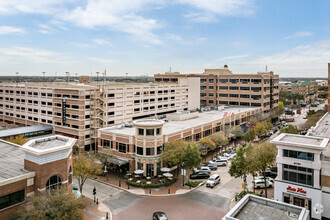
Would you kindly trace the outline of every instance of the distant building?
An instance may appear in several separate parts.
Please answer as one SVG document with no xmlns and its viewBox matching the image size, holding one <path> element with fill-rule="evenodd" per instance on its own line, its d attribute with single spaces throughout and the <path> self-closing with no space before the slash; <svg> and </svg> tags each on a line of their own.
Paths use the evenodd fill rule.
<svg viewBox="0 0 330 220">
<path fill-rule="evenodd" d="M 219 105 L 261 107 L 264 112 L 268 112 L 272 109 L 278 107 L 279 91 L 278 83 L 280 77 L 272 72 L 265 72 L 254 74 L 234 74 L 229 70 L 226 64 L 223 69 L 205 69 L 203 74 L 174 74 L 170 73 L 160 74 L 154 74 L 154 82 L 175 82 L 179 79 L 185 78 L 196 77 L 200 78 L 200 103 L 201 107 Z"/>
<path fill-rule="evenodd" d="M 311 103 L 315 101 L 318 96 L 318 83 L 314 81 L 304 81 L 302 82 L 293 83 L 289 82 L 283 83 L 283 82 L 279 84 L 280 90 L 281 91 L 283 91 L 291 93 L 296 93 L 301 95 L 304 96 L 304 100 L 302 100 L 302 101 Z"/>
<path fill-rule="evenodd" d="M 260 220 L 264 219 L 290 220 L 310 220 L 309 211 L 302 207 L 297 206 L 265 198 L 256 196 L 254 195 L 248 194 L 231 209 L 221 220 Z"/>
<path fill-rule="evenodd" d="M 69 190 L 72 190 L 72 148 L 76 141 L 75 139 L 57 135 L 44 138 L 40 138 L 32 140 L 21 146 L 0 140 L 0 219 L 9 219 L 17 216 L 18 207 L 25 202 L 27 197 L 31 196 L 38 192 L 43 192 L 53 188 L 61 187 L 65 187 Z"/>
</svg>

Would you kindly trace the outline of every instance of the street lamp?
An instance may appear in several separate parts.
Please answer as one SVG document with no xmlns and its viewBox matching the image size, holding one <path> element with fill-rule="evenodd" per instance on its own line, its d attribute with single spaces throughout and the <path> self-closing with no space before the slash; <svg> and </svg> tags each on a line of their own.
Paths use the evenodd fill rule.
<svg viewBox="0 0 330 220">
<path fill-rule="evenodd" d="M 104 172 L 106 176 L 108 182 L 108 178 L 107 171 L 108 173 L 107 169 L 107 166 L 105 164 Z"/>
</svg>

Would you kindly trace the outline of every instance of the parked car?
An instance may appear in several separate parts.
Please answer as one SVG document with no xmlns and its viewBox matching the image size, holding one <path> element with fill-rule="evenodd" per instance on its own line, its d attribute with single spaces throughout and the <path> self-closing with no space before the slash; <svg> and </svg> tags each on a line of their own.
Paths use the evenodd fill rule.
<svg viewBox="0 0 330 220">
<path fill-rule="evenodd" d="M 300 135 L 306 135 L 307 134 L 307 130 L 302 130 L 301 132 L 300 130 Z"/>
<path fill-rule="evenodd" d="M 267 177 L 276 178 L 277 176 L 277 172 L 272 171 L 270 170 L 266 170 L 265 173 L 266 178 Z M 260 172 L 260 176 L 263 176 L 263 172 Z"/>
<path fill-rule="evenodd" d="M 217 165 L 215 166 L 227 166 L 228 162 L 228 160 L 223 158 L 222 159 L 218 158 L 217 158 L 213 160 L 213 163 Z"/>
<path fill-rule="evenodd" d="M 305 115 L 307 114 L 303 115 L 303 119 L 307 119 L 307 115 Z"/>
<path fill-rule="evenodd" d="M 211 162 L 213 163 L 208 163 L 208 165 L 207 165 L 210 169 L 212 171 L 217 170 L 217 166 L 212 160 Z"/>
<path fill-rule="evenodd" d="M 224 157 L 227 157 L 229 160 L 233 158 L 235 155 L 227 153 L 224 153 Z"/>
<path fill-rule="evenodd" d="M 258 179 L 254 181 L 252 181 L 252 183 L 253 187 L 257 189 L 264 188 L 265 188 L 265 183 L 263 179 Z M 272 182 L 266 180 L 266 187 L 269 188 L 273 187 L 273 183 L 270 183 Z"/>
<path fill-rule="evenodd" d="M 266 180 L 272 183 L 274 183 L 274 179 L 270 177 L 266 177 Z M 254 180 L 262 179 L 263 181 L 264 177 L 262 176 L 258 176 L 254 178 L 256 179 Z"/>
<path fill-rule="evenodd" d="M 288 126 L 288 123 L 285 121 L 283 121 L 281 122 L 283 126 Z"/>
<path fill-rule="evenodd" d="M 207 166 L 203 166 L 198 169 L 196 168 L 193 169 L 194 173 L 197 173 L 202 172 L 210 174 L 211 173 L 211 169 Z"/>
<path fill-rule="evenodd" d="M 219 184 L 221 179 L 219 175 L 218 174 L 214 174 L 207 180 L 206 185 L 207 187 L 211 187 L 212 188 L 216 186 L 218 184 Z"/>
<path fill-rule="evenodd" d="M 154 212 L 153 215 L 153 220 L 168 220 L 168 219 L 165 213 L 160 211 L 156 212 Z"/>
<path fill-rule="evenodd" d="M 190 179 L 205 179 L 210 177 L 211 176 L 207 173 L 203 172 L 198 172 L 200 173 L 195 173 L 190 175 Z"/>
</svg>

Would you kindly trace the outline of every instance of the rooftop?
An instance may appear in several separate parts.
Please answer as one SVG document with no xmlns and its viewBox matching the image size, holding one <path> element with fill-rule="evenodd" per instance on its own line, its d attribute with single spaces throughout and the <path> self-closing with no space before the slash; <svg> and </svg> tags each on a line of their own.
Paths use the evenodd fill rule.
<svg viewBox="0 0 330 220">
<path fill-rule="evenodd" d="M 4 180 L 18 176 L 28 173 L 30 171 L 24 170 L 24 152 L 16 145 L 0 140 L 0 181 Z"/>
<path fill-rule="evenodd" d="M 256 108 L 250 107 L 228 107 L 221 111 L 215 111 L 217 110 L 204 112 L 198 114 L 198 117 L 181 121 L 174 121 L 170 120 L 163 125 L 163 130 L 161 134 L 166 135 L 178 132 L 184 130 L 199 126 L 204 124 L 208 124 L 226 117 L 230 117 L 232 114 L 236 114 L 256 110 L 261 108 L 255 107 Z M 128 135 L 132 135 L 132 137 L 135 133 L 135 128 L 130 127 L 126 127 L 120 128 L 118 126 L 114 126 L 112 127 L 111 127 L 100 129 L 102 131 L 106 131 L 114 133 Z"/>
<path fill-rule="evenodd" d="M 329 141 L 329 139 L 328 138 L 318 137 L 307 136 L 291 134 L 290 134 L 285 133 L 281 134 L 270 142 L 272 143 L 282 145 L 289 145 L 302 147 L 318 149 L 319 150 L 324 150 L 326 147 Z"/>
<path fill-rule="evenodd" d="M 254 219 L 263 220 L 305 220 L 309 219 L 308 216 L 308 211 L 304 208 L 281 202 L 276 201 L 269 199 L 256 196 L 252 195 L 246 195 L 243 199 L 230 210 L 223 219 L 226 220 L 256 220 Z"/>
<path fill-rule="evenodd" d="M 328 113 L 326 113 L 318 122 L 315 127 L 311 131 L 309 134 L 311 136 L 322 137 L 329 138 L 330 136 L 330 114 Z"/>
<path fill-rule="evenodd" d="M 10 129 L 5 130 L 1 130 L 0 133 L 0 138 L 3 138 L 11 136 L 22 135 L 28 133 L 43 131 L 48 131 L 53 129 L 51 125 L 36 125 L 32 126 L 22 127 Z"/>
<path fill-rule="evenodd" d="M 23 151 L 27 152 L 27 153 L 39 156 L 68 149 L 72 148 L 76 141 L 76 139 L 71 138 L 58 135 L 54 135 L 52 136 L 48 136 L 40 138 L 30 140 L 25 144 L 22 147 Z"/>
</svg>

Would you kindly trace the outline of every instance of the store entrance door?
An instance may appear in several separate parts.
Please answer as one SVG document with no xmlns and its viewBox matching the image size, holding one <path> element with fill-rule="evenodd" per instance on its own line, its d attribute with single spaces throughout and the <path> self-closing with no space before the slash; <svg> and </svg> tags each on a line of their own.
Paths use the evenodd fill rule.
<svg viewBox="0 0 330 220">
<path fill-rule="evenodd" d="M 305 199 L 301 199 L 301 198 L 294 197 L 294 199 L 293 204 L 297 206 L 304 207 L 305 207 Z"/>
</svg>

